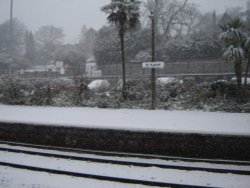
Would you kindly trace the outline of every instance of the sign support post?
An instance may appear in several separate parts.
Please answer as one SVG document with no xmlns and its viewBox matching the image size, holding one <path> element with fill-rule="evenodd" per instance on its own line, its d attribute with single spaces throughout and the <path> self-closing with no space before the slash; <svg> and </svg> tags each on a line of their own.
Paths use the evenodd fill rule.
<svg viewBox="0 0 250 188">
<path fill-rule="evenodd" d="M 151 62 L 143 62 L 142 67 L 145 69 L 151 69 L 151 110 L 155 110 L 156 108 L 156 69 L 163 69 L 164 67 L 164 62 L 161 62 L 153 61 Z"/>
<path fill-rule="evenodd" d="M 151 45 L 151 58 L 152 56 L 151 62 L 143 62 L 142 67 L 146 69 L 151 69 L 151 110 L 155 110 L 156 108 L 156 69 L 163 69 L 164 67 L 164 62 L 156 62 L 155 59 L 155 20 L 153 12 L 151 12 L 151 16 L 150 17 L 152 21 L 152 28 Z"/>
<path fill-rule="evenodd" d="M 11 0 L 10 3 L 10 36 L 9 51 L 9 67 L 8 74 L 11 75 L 12 71 L 13 54 L 13 0 Z"/>
<path fill-rule="evenodd" d="M 152 68 L 151 71 L 151 110 L 155 110 L 156 108 L 156 83 L 155 68 Z M 155 13 L 151 12 L 151 17 L 150 15 L 152 22 L 152 28 L 151 45 L 152 50 L 151 54 L 152 53 L 151 57 L 152 57 L 151 61 L 154 62 L 155 62 L 155 19 L 154 14 Z"/>
</svg>

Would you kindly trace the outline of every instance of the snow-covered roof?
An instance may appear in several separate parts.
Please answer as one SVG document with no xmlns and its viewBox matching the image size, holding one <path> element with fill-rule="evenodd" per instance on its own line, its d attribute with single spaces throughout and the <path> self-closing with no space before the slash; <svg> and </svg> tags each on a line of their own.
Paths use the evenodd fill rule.
<svg viewBox="0 0 250 188">
<path fill-rule="evenodd" d="M 90 57 L 92 58 L 87 59 L 87 63 L 95 63 L 96 61 L 97 60 L 93 57 Z"/>
</svg>

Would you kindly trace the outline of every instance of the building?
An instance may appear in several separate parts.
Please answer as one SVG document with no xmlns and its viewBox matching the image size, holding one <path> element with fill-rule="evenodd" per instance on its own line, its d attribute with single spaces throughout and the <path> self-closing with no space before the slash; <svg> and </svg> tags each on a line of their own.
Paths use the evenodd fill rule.
<svg viewBox="0 0 250 188">
<path fill-rule="evenodd" d="M 85 76 L 90 78 L 93 77 L 101 77 L 102 75 L 102 71 L 97 69 L 97 64 L 95 58 L 91 57 L 93 58 L 89 58 L 87 61 L 85 69 Z"/>
<path fill-rule="evenodd" d="M 41 65 L 33 66 L 28 69 L 23 69 L 19 71 L 20 76 L 25 77 L 45 77 L 50 76 L 54 77 L 58 76 L 63 75 L 65 74 L 64 65 L 62 61 L 51 61 L 49 64 L 45 65 Z"/>
</svg>

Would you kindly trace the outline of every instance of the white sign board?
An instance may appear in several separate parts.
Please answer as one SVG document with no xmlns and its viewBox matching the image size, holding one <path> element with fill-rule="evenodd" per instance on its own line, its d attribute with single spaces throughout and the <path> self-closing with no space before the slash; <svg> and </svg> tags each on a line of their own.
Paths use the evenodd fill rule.
<svg viewBox="0 0 250 188">
<path fill-rule="evenodd" d="M 163 69 L 164 67 L 164 62 L 143 62 L 142 67 L 146 69 Z"/>
</svg>

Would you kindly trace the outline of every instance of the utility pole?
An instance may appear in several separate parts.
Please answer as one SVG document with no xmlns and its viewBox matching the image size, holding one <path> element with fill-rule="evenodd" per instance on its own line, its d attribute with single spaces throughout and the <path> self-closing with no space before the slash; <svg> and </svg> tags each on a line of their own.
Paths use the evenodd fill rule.
<svg viewBox="0 0 250 188">
<path fill-rule="evenodd" d="M 11 74 L 12 70 L 13 54 L 13 0 L 10 0 L 10 37 L 9 52 L 10 53 L 9 56 L 10 56 L 9 61 L 9 75 Z"/>
<path fill-rule="evenodd" d="M 155 110 L 156 108 L 156 78 L 155 73 L 156 75 L 155 71 L 156 72 L 155 68 L 152 68 L 151 71 L 151 110 Z M 151 57 L 152 57 L 151 61 L 154 62 L 155 62 L 155 19 L 154 12 L 152 11 L 150 16 L 152 23 L 152 28 L 151 45 Z"/>
</svg>

